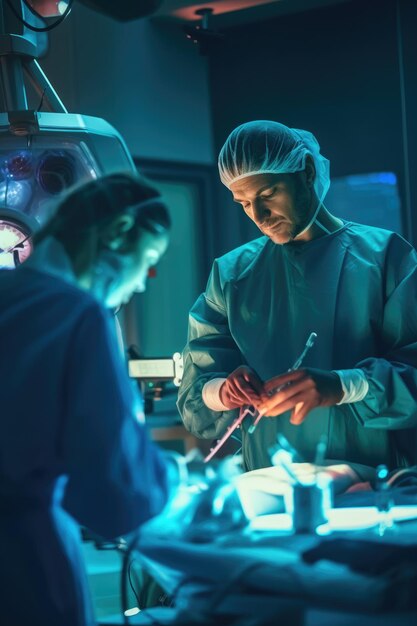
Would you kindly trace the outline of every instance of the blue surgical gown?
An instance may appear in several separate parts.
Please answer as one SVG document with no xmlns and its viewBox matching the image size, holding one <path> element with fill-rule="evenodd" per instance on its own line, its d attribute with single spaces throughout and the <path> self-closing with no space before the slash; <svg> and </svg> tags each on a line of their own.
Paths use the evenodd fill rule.
<svg viewBox="0 0 417 626">
<path fill-rule="evenodd" d="M 417 420 L 417 254 L 411 246 L 397 234 L 381 229 L 346 222 L 339 230 L 308 242 L 277 245 L 265 236 L 250 242 L 215 260 L 205 293 L 198 298 L 190 313 L 188 342 L 184 352 L 184 374 L 177 403 L 185 426 L 198 437 L 213 438 L 220 436 L 236 415 L 236 411 L 215 412 L 207 408 L 202 399 L 202 387 L 211 378 L 227 376 L 240 365 L 247 364 L 265 381 L 288 370 L 299 356 L 310 333 L 314 331 L 318 335 L 315 345 L 307 354 L 303 365 L 328 370 L 361 368 L 369 383 L 369 390 L 363 401 L 312 410 L 303 424 L 296 426 L 289 423 L 289 413 L 262 419 L 253 436 L 248 434 L 249 418 L 243 423 L 242 444 L 245 467 L 250 470 L 270 465 L 268 449 L 275 441 L 278 432 L 282 432 L 307 461 L 313 461 L 317 443 L 322 433 L 328 436 L 327 458 L 374 466 L 383 462 L 392 467 L 406 466 L 415 462 L 417 450 L 415 432 Z"/>
<path fill-rule="evenodd" d="M 162 509 L 168 497 L 169 486 L 167 466 L 162 456 L 147 437 L 144 427 L 134 416 L 136 401 L 116 339 L 113 316 L 87 293 L 55 276 L 33 269 L 28 262 L 15 271 L 0 271 L 0 623 L 9 626 L 91 626 L 94 621 L 80 549 L 80 523 L 108 539 L 129 532 Z"/>
</svg>

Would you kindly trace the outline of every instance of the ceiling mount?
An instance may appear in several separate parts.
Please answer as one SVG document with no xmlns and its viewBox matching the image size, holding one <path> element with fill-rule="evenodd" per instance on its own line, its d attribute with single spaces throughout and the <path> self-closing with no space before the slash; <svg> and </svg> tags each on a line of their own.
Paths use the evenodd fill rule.
<svg viewBox="0 0 417 626">
<path fill-rule="evenodd" d="M 210 18 L 211 25 L 215 24 L 219 28 L 228 28 L 276 18 L 283 15 L 315 10 L 328 6 L 349 2 L 353 0 L 208 0 L 204 2 L 197 0 L 169 0 L 169 2 L 163 2 L 161 6 L 154 14 L 153 19 L 162 18 L 182 22 L 197 22 L 201 15 L 198 11 L 210 8 L 212 12 Z M 85 3 L 92 0 L 80 0 Z"/>
<path fill-rule="evenodd" d="M 202 28 L 208 28 L 209 16 L 213 15 L 214 9 L 211 7 L 205 7 L 195 10 L 195 14 L 202 17 Z"/>
<path fill-rule="evenodd" d="M 208 55 L 215 44 L 225 39 L 224 38 L 224 34 L 214 29 L 209 28 L 209 19 L 214 11 L 212 7 L 199 7 L 194 14 L 201 18 L 201 22 L 194 26 L 187 24 L 184 27 L 184 32 L 186 33 L 186 37 L 191 40 L 194 44 L 198 45 L 199 49 L 201 55 Z"/>
</svg>

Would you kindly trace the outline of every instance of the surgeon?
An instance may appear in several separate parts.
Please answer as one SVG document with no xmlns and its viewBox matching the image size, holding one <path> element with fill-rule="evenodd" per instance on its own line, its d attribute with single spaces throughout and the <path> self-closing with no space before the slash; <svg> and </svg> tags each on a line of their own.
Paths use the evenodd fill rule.
<svg viewBox="0 0 417 626">
<path fill-rule="evenodd" d="M 175 463 L 163 457 L 146 436 L 140 400 L 135 395 L 116 339 L 112 309 L 128 301 L 134 292 L 144 290 L 149 269 L 156 265 L 168 246 L 170 223 L 168 212 L 156 190 L 143 180 L 127 174 L 112 174 L 73 189 L 60 203 L 53 218 L 35 236 L 35 250 L 30 259 L 15 270 L 0 271 L 0 607 L 1 623 L 8 626 L 92 626 L 94 621 L 80 549 L 80 524 L 109 539 L 129 532 L 162 510 L 174 485 L 179 482 Z"/>
<path fill-rule="evenodd" d="M 384 463 L 393 468 L 415 464 L 417 412 L 417 254 L 410 244 L 393 232 L 335 218 L 323 204 L 329 187 L 329 165 L 312 133 L 289 128 L 275 121 L 253 121 L 237 127 L 227 138 L 218 159 L 220 177 L 237 202 L 263 235 L 215 260 L 205 293 L 199 297 L 190 312 L 188 342 L 184 351 L 184 374 L 177 403 L 186 427 L 197 436 L 212 439 L 221 436 L 243 407 L 252 406 L 264 415 L 251 435 L 252 417 L 243 421 L 241 433 L 244 465 L 247 471 L 270 466 L 269 448 L 276 443 L 278 432 L 283 434 L 306 463 L 314 461 L 322 435 L 328 440 L 325 462 L 348 463 L 354 470 L 356 480 L 369 480 L 368 468 Z M 312 332 L 317 334 L 316 342 L 306 355 L 300 368 L 291 371 Z"/>
</svg>

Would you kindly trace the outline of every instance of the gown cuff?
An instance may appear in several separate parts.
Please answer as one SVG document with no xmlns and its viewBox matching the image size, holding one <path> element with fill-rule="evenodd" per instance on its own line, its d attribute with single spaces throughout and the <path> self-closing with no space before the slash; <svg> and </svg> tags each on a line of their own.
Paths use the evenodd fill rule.
<svg viewBox="0 0 417 626">
<path fill-rule="evenodd" d="M 205 405 L 210 409 L 214 411 L 225 411 L 229 409 L 221 402 L 220 395 L 220 389 L 224 382 L 225 382 L 226 378 L 214 378 L 205 383 L 202 390 L 202 398 Z"/>
<path fill-rule="evenodd" d="M 367 394 L 369 389 L 369 384 L 362 369 L 356 368 L 357 369 L 341 370 L 332 370 L 339 376 L 344 394 L 341 401 L 337 405 L 356 402 L 363 400 Z"/>
</svg>

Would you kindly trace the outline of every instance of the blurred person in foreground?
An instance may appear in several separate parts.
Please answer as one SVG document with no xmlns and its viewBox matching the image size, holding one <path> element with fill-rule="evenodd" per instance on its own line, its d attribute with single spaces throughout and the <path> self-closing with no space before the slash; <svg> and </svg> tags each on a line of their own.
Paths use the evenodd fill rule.
<svg viewBox="0 0 417 626">
<path fill-rule="evenodd" d="M 53 217 L 34 237 L 35 250 L 30 259 L 15 270 L 0 271 L 0 408 L 0 602 L 2 623 L 12 626 L 89 626 L 95 623 L 81 554 L 79 523 L 107 539 L 129 533 L 163 509 L 173 485 L 178 482 L 178 468 L 149 441 L 144 427 L 141 400 L 135 394 L 117 341 L 112 310 L 129 300 L 134 291 L 144 291 L 148 270 L 157 264 L 169 244 L 170 216 L 157 191 L 143 180 L 128 174 L 111 174 L 72 189 L 59 204 Z"/>
</svg>

